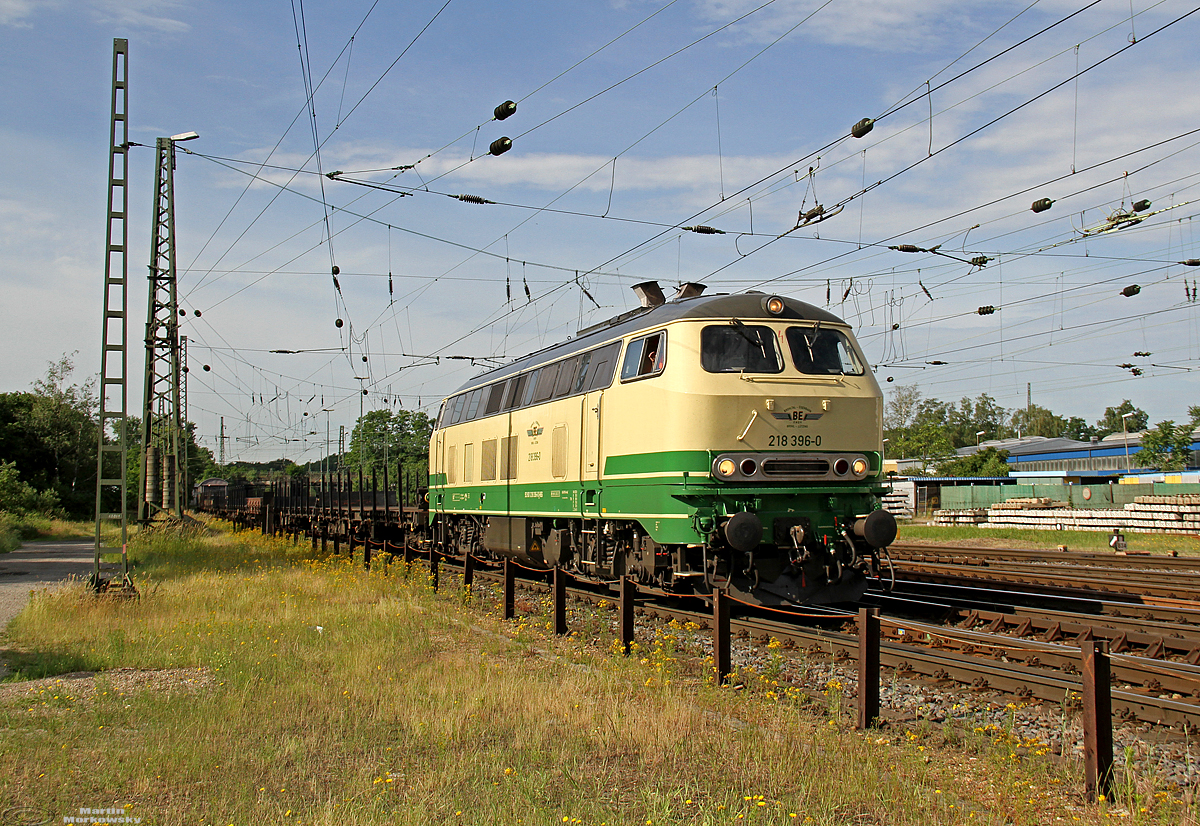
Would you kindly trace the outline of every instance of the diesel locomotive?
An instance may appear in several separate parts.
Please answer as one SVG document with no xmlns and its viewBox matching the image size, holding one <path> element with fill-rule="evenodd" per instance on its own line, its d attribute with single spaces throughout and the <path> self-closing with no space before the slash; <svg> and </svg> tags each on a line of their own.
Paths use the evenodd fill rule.
<svg viewBox="0 0 1200 826">
<path fill-rule="evenodd" d="M 847 323 L 823 309 L 789 298 L 759 293 L 703 295 L 703 285 L 686 284 L 668 301 L 655 281 L 635 286 L 642 306 L 469 381 L 442 403 L 429 444 L 429 520 L 434 539 L 447 553 L 514 558 L 533 568 L 563 567 L 577 577 L 603 582 L 630 575 L 644 585 L 678 593 L 711 593 L 715 587 L 746 601 L 771 606 L 857 601 L 871 577 L 881 575 L 881 554 L 895 538 L 896 522 L 879 504 L 884 487 L 882 461 L 882 394 Z"/>
</svg>

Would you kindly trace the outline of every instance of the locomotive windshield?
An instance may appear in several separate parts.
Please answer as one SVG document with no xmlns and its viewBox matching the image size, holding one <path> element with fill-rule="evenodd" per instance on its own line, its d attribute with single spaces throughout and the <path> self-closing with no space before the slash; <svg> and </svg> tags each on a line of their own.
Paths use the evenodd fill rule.
<svg viewBox="0 0 1200 826">
<path fill-rule="evenodd" d="M 794 364 L 801 373 L 812 375 L 863 375 L 864 368 L 847 336 L 835 329 L 821 329 L 819 324 L 813 328 L 789 327 L 786 333 Z"/>
<path fill-rule="evenodd" d="M 756 325 L 750 326 L 736 320 L 726 325 L 704 327 L 701 333 L 701 363 L 704 370 L 715 373 L 730 372 L 767 373 L 780 373 L 783 368 L 774 333 L 769 327 Z"/>
</svg>

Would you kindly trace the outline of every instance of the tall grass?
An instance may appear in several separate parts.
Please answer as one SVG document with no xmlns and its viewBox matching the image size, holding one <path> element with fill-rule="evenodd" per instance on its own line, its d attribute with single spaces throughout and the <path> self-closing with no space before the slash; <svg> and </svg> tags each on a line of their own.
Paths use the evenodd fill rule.
<svg viewBox="0 0 1200 826">
<path fill-rule="evenodd" d="M 1078 783 L 1072 767 L 1022 757 L 986 734 L 946 737 L 899 729 L 862 735 L 848 730 L 844 704 L 744 679 L 741 689 L 715 687 L 703 662 L 681 650 L 679 630 L 660 631 L 631 658 L 611 654 L 611 613 L 574 611 L 573 627 L 589 630 L 563 640 L 546 637 L 544 604 L 530 599 L 519 621 L 498 620 L 486 586 L 467 596 L 443 570 L 443 593 L 431 592 L 425 567 L 393 564 L 387 574 L 258 534 L 140 536 L 131 548 L 141 600 L 98 600 L 77 587 L 39 595 L 9 628 L 5 656 L 29 677 L 81 670 L 99 671 L 90 681 L 51 676 L 33 683 L 0 683 L 0 806 L 28 807 L 60 821 L 83 807 L 122 807 L 148 824 L 456 824 L 822 824 L 1037 823 L 1101 818 L 1067 791 Z M 1131 816 L 1138 823 L 1177 823 L 1185 810 L 1170 799 Z"/>
<path fill-rule="evenodd" d="M 1070 550 L 1091 551 L 1110 551 L 1108 544 L 1111 533 L 1066 530 L 1062 531 L 1010 528 L 979 528 L 967 526 L 942 526 L 901 523 L 898 534 L 898 542 L 920 542 L 925 541 L 973 544 L 980 546 L 1052 549 L 1065 544 Z M 1200 536 L 1133 533 L 1125 533 L 1129 550 L 1168 553 L 1175 551 L 1188 554 L 1200 554 Z"/>
</svg>

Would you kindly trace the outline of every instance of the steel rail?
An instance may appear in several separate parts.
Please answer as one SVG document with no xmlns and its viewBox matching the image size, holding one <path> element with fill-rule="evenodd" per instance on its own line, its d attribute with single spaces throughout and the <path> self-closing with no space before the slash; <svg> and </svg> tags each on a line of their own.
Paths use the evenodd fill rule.
<svg viewBox="0 0 1200 826">
<path fill-rule="evenodd" d="M 880 618 L 887 637 L 881 648 L 881 664 L 900 674 L 950 681 L 977 690 L 990 690 L 1024 699 L 1033 698 L 1056 703 L 1069 703 L 1083 691 L 1078 671 L 1082 655 L 1079 646 L 1025 639 L 884 617 Z M 1125 685 L 1112 691 L 1114 714 L 1122 719 L 1165 725 L 1200 726 L 1200 666 L 1120 654 L 1113 654 L 1112 661 L 1114 679 Z M 798 648 L 827 652 L 833 661 L 851 660 L 858 648 L 858 634 L 762 618 L 732 617 L 731 632 L 753 642 L 767 643 L 772 637 Z M 656 619 L 675 619 L 696 624 L 702 630 L 711 628 L 711 614 L 652 602 L 654 595 L 637 607 L 637 613 Z M 590 589 L 571 587 L 567 594 L 590 601 L 612 600 L 611 596 Z M 521 577 L 522 587 L 541 592 L 549 591 L 549 584 Z M 499 574 L 477 568 L 475 576 L 499 580 Z M 830 615 L 830 619 L 848 623 L 849 616 Z"/>
</svg>

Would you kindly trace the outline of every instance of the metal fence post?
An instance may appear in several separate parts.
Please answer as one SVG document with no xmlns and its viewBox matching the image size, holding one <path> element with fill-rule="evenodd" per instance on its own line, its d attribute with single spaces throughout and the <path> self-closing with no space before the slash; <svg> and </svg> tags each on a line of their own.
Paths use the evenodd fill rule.
<svg viewBox="0 0 1200 826">
<path fill-rule="evenodd" d="M 880 713 L 880 621 L 878 608 L 863 608 L 859 610 L 858 621 L 859 646 L 858 655 L 858 729 L 863 730 L 878 725 Z"/>
<path fill-rule="evenodd" d="M 630 577 L 624 575 L 620 581 L 620 608 L 619 613 L 620 641 L 623 651 L 627 655 L 631 653 L 633 643 L 635 639 L 635 602 L 636 586 Z"/>
<path fill-rule="evenodd" d="M 568 633 L 566 614 L 566 589 L 567 573 L 559 567 L 555 567 L 553 571 L 553 631 L 555 635 L 564 635 Z"/>
<path fill-rule="evenodd" d="M 1107 640 L 1088 640 L 1081 643 L 1082 663 L 1081 669 L 1083 713 L 1085 779 L 1085 795 L 1094 801 L 1100 795 L 1111 796 L 1113 779 L 1113 754 L 1110 667 Z"/>
<path fill-rule="evenodd" d="M 469 552 L 464 555 L 463 568 L 463 582 L 464 588 L 469 588 L 473 585 L 474 563 L 474 558 Z"/>
<path fill-rule="evenodd" d="M 436 594 L 439 588 L 440 557 L 437 551 L 431 550 L 430 555 L 430 581 L 432 589 Z"/>
<path fill-rule="evenodd" d="M 713 647 L 714 665 L 716 670 L 717 684 L 724 684 L 732 671 L 731 658 L 730 609 L 728 598 L 720 589 L 713 589 Z"/>
<path fill-rule="evenodd" d="M 506 620 L 515 618 L 515 568 L 511 559 L 505 558 L 503 566 L 503 615 Z"/>
</svg>

